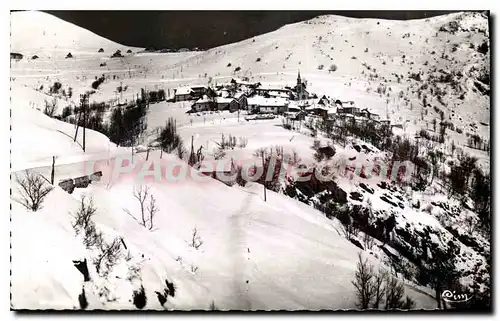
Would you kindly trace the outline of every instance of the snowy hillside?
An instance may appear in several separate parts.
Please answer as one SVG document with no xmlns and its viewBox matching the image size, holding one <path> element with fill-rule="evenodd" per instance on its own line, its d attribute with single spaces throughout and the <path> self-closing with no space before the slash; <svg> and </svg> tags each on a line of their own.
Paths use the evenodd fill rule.
<svg viewBox="0 0 500 321">
<path fill-rule="evenodd" d="M 97 35 L 87 30 L 72 24 L 46 13 L 35 11 L 11 12 L 11 52 L 19 52 L 23 54 L 37 55 L 42 58 L 45 55 L 53 55 L 57 54 L 65 56 L 68 52 L 77 53 L 96 53 L 101 47 L 110 54 L 117 50 L 121 50 L 125 52 L 129 48 Z"/>
<path fill-rule="evenodd" d="M 264 35 L 201 52 L 147 53 L 118 44 L 42 12 L 15 12 L 11 14 L 11 51 L 26 55 L 21 59 L 11 59 L 12 308 L 19 309 L 235 309 L 254 310 L 301 309 L 358 309 L 360 301 L 354 284 L 359 252 L 379 273 L 384 270 L 402 284 L 402 292 L 414 301 L 412 308 L 440 308 L 442 290 L 473 292 L 478 299 L 488 292 L 491 259 L 489 218 L 490 60 L 488 16 L 480 13 L 458 13 L 419 20 L 401 21 L 324 16 L 289 25 Z M 189 111 L 195 100 L 171 101 L 176 88 L 186 85 L 209 85 L 219 95 L 232 95 L 227 84 L 232 78 L 261 84 L 261 88 L 295 86 L 299 69 L 310 93 L 329 98 L 326 118 L 308 112 L 304 119 L 292 122 L 284 115 L 259 120 L 247 110 Z M 259 181 L 229 186 L 201 174 L 210 162 L 261 164 L 268 155 L 277 155 L 292 170 L 308 168 L 332 175 L 330 181 L 302 181 L 292 174 L 265 190 Z M 388 127 L 359 127 L 327 118 L 339 111 L 335 100 L 350 101 L 389 122 Z M 51 189 L 39 209 L 29 209 L 22 205 L 22 181 L 27 169 Z M 406 160 L 412 165 L 403 171 L 410 181 L 400 182 L 398 169 L 384 177 L 368 170 Z M 168 173 L 186 169 L 189 177 L 170 181 L 163 180 Z M 82 93 L 89 99 L 87 121 L 79 108 Z M 179 140 L 169 138 L 167 121 L 174 119 Z M 138 173 L 146 171 L 162 179 L 140 182 Z M 128 165 L 135 169 L 116 178 L 117 169 Z M 136 194 L 147 189 L 146 203 L 141 205 Z M 141 209 L 155 213 L 149 221 L 141 216 Z M 88 127 L 84 143 L 80 124 L 87 122 Z M 236 140 L 230 147 L 221 147 L 228 138 Z M 77 215 L 91 211 L 90 221 Z M 118 49 L 123 56 L 110 57 Z M 163 99 L 151 99 L 163 91 Z M 144 106 L 144 114 L 133 114 Z M 127 124 L 127 113 L 135 118 Z"/>
<path fill-rule="evenodd" d="M 483 87 L 489 88 L 488 80 L 489 52 L 480 53 L 478 48 L 489 38 L 487 18 L 479 13 L 458 13 L 419 20 L 401 21 L 370 19 L 357 19 L 334 16 L 323 16 L 307 21 L 283 27 L 274 32 L 233 44 L 212 49 L 169 67 L 165 77 L 186 78 L 199 76 L 200 70 L 215 78 L 225 76 L 248 76 L 251 80 L 275 82 L 283 80 L 293 81 L 299 68 L 306 78 L 312 91 L 347 100 L 354 99 L 359 107 L 368 107 L 383 115 L 387 114 L 393 121 L 408 125 L 408 131 L 415 133 L 422 128 L 426 129 L 433 117 L 439 117 L 433 109 L 426 112 L 422 104 L 422 96 L 427 96 L 426 102 L 445 110 L 445 120 L 451 120 L 456 126 L 472 133 L 478 132 L 483 137 L 489 137 L 489 97 L 485 93 Z M 414 73 L 420 73 L 420 80 L 414 80 L 409 76 Z M 332 64 L 336 65 L 336 72 L 328 72 Z M 378 87 L 385 87 L 383 95 L 379 95 Z M 468 127 L 470 123 L 477 124 L 478 128 Z M 376 92 L 377 100 L 370 92 Z M 458 141 L 464 138 L 451 137 Z M 456 31 L 448 25 L 456 26 Z M 238 66 L 242 70 L 234 72 Z M 437 80 L 436 88 L 431 88 Z M 439 94 L 437 88 L 444 92 Z"/>
<path fill-rule="evenodd" d="M 59 58 L 20 61 L 13 64 L 13 77 L 24 77 L 33 86 L 50 85 L 57 79 L 65 86 L 80 87 L 86 82 L 90 86 L 91 79 L 104 73 L 110 77 L 96 94 L 96 100 L 116 99 L 115 88 L 121 84 L 127 85 L 129 91 L 121 94 L 122 99 L 129 99 L 142 88 L 151 89 L 163 88 L 170 92 L 181 84 L 201 84 L 226 82 L 233 77 L 243 77 L 269 84 L 294 84 L 298 69 L 308 81 L 308 89 L 314 93 L 323 94 L 342 100 L 355 100 L 357 107 L 370 109 L 400 125 L 409 137 L 424 129 L 432 134 L 434 119 L 450 122 L 455 130 L 446 135 L 447 144 L 465 145 L 473 134 L 488 142 L 490 129 L 489 80 L 488 20 L 482 13 L 458 13 L 418 20 L 400 21 L 377 19 L 358 19 L 335 16 L 323 16 L 307 21 L 284 26 L 276 31 L 236 43 L 215 48 L 202 52 L 170 53 L 161 54 L 151 53 L 128 55 L 119 59 L 109 59 L 111 52 L 95 55 L 94 59 L 76 60 Z M 485 168 L 489 166 L 486 159 L 478 155 Z M 53 70 L 57 73 L 40 73 L 40 69 Z M 46 40 L 50 46 L 58 42 Z M 333 73 L 329 70 L 333 64 L 336 69 Z M 42 75 L 49 75 L 48 79 L 42 80 Z M 40 13 L 13 13 L 27 15 Z M 82 80 L 82 76 L 89 76 L 87 80 Z"/>
<path fill-rule="evenodd" d="M 160 210 L 155 218 L 155 229 L 151 231 L 137 223 L 139 206 L 133 198 L 134 181 L 125 181 L 109 186 L 104 183 L 111 176 L 110 169 L 103 164 L 103 183 L 92 183 L 87 189 L 77 189 L 71 196 L 58 187 L 50 193 L 41 210 L 34 213 L 23 208 L 19 203 L 18 187 L 13 177 L 12 246 L 12 306 L 16 309 L 36 309 L 40 308 L 69 309 L 78 308 L 78 297 L 84 287 L 89 308 L 120 309 L 134 309 L 130 301 L 134 290 L 143 285 L 148 298 L 147 309 L 164 309 L 156 298 L 155 291 L 162 291 L 165 278 L 177 286 L 177 294 L 163 307 L 174 309 L 208 309 L 213 301 L 218 309 L 305 309 L 355 308 L 355 296 L 351 281 L 356 265 L 357 248 L 339 234 L 340 227 L 313 209 L 285 196 L 269 192 L 265 203 L 260 194 L 261 188 L 244 190 L 229 187 L 213 180 L 204 183 L 190 182 L 148 184 Z M 118 237 L 127 245 L 108 277 L 101 277 L 89 263 L 91 282 L 84 282 L 73 261 L 94 260 L 96 254 L 86 249 L 75 236 L 72 226 L 79 205 L 80 195 L 85 195 L 96 205 L 95 223 L 110 239 Z M 56 166 L 56 178 L 80 176 L 83 172 L 84 162 Z M 407 291 L 418 303 L 418 307 L 432 308 L 435 300 L 412 290 L 415 285 L 408 285 Z M 198 251 L 189 247 L 188 243 L 195 227 L 204 242 Z M 63 144 L 67 137 L 55 135 L 40 148 Z M 32 169 L 46 177 L 50 176 L 50 166 Z M 176 160 L 170 157 L 162 160 L 163 167 Z M 144 154 L 137 154 L 136 162 L 144 161 Z M 136 219 L 126 213 L 125 209 L 130 209 Z M 41 129 L 32 131 L 33 136 L 41 133 Z M 22 176 L 24 172 L 14 172 L 13 176 Z M 150 156 L 158 158 L 158 153 Z"/>
</svg>

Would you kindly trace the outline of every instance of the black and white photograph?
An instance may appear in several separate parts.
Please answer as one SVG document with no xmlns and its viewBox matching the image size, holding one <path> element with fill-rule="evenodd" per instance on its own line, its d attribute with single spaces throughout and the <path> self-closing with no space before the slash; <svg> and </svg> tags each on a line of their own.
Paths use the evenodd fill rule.
<svg viewBox="0 0 500 321">
<path fill-rule="evenodd" d="M 361 10 L 353 11 L 285 10 L 118 10 L 112 10 L 10 10 L 10 310 L 119 311 L 207 311 L 387 311 L 492 312 L 492 162 L 491 40 L 492 16 L 489 10 Z"/>
</svg>

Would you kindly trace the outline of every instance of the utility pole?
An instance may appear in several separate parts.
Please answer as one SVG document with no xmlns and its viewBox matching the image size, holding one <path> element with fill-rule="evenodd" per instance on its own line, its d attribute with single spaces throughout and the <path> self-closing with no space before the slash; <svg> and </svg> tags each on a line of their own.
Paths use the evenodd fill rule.
<svg viewBox="0 0 500 321">
<path fill-rule="evenodd" d="M 52 186 L 54 184 L 55 170 L 55 156 L 53 156 L 52 168 L 51 175 L 51 182 Z"/>
<path fill-rule="evenodd" d="M 88 100 L 88 95 L 86 94 L 81 94 L 80 97 L 81 106 L 79 107 L 81 108 L 80 113 L 83 111 L 83 150 L 85 153 L 86 143 L 86 129 L 85 131 L 86 123 L 86 107 Z M 76 139 L 77 133 L 75 133 L 75 141 Z M 77 126 L 77 130 L 78 132 L 78 128 Z"/>
<path fill-rule="evenodd" d="M 84 105 L 83 116 L 83 150 L 85 153 L 86 143 L 86 109 Z"/>
<path fill-rule="evenodd" d="M 78 118 L 76 120 L 76 127 L 74 139 L 74 142 L 76 142 L 76 140 L 78 132 L 79 126 L 80 116 L 81 111 L 79 111 L 78 116 Z"/>
</svg>

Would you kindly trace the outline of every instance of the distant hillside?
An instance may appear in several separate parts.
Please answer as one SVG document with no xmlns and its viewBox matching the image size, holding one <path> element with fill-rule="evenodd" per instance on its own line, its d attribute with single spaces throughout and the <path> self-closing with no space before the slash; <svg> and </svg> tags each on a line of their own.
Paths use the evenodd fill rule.
<svg viewBox="0 0 500 321">
<path fill-rule="evenodd" d="M 52 15 L 46 13 L 35 11 L 24 11 L 22 12 L 11 12 L 11 52 L 29 53 L 50 52 L 60 51 L 66 53 L 70 51 L 75 52 L 82 51 L 97 52 L 98 49 L 102 48 L 107 52 L 111 53 L 117 50 L 122 50 L 128 48 L 124 46 L 97 35 L 92 32 L 60 19 Z"/>
<path fill-rule="evenodd" d="M 89 30 L 114 41 L 132 46 L 145 47 L 153 46 L 158 49 L 165 49 L 196 48 L 207 49 L 239 41 L 273 31 L 287 24 L 308 20 L 321 15 L 337 15 L 355 18 L 369 18 L 403 20 L 427 18 L 452 12 L 450 11 L 358 11 L 292 11 L 285 11 L 47 11 L 60 18 Z"/>
</svg>

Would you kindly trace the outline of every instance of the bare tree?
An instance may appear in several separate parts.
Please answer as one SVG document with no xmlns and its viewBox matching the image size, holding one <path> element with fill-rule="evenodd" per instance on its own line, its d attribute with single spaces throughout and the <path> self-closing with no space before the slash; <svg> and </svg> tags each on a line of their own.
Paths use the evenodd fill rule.
<svg viewBox="0 0 500 321">
<path fill-rule="evenodd" d="M 86 202 L 86 197 L 82 195 L 81 200 L 81 204 L 75 216 L 75 220 L 72 225 L 77 235 L 79 234 L 83 234 L 83 243 L 86 248 L 101 247 L 104 242 L 104 239 L 101 232 L 97 230 L 92 218 L 95 214 L 97 210 L 94 204 L 92 199 Z"/>
<path fill-rule="evenodd" d="M 345 237 L 349 240 L 358 235 L 359 231 L 359 229 L 355 227 L 353 223 L 352 224 L 352 219 L 348 219 L 350 220 L 347 222 L 341 222 L 342 224 L 342 231 Z"/>
<path fill-rule="evenodd" d="M 133 215 L 132 215 L 128 209 L 124 209 L 124 211 L 137 221 L 141 225 L 150 230 L 152 230 L 154 226 L 154 220 L 155 214 L 160 210 L 156 204 L 156 200 L 150 192 L 149 186 L 141 186 L 139 187 L 134 187 L 133 195 L 135 199 L 139 202 L 141 215 L 139 220 Z"/>
<path fill-rule="evenodd" d="M 45 198 L 48 194 L 54 188 L 51 186 L 46 186 L 46 183 L 43 178 L 39 175 L 35 174 L 28 170 L 26 170 L 23 179 L 16 175 L 16 180 L 20 187 L 19 190 L 22 200 L 19 202 L 28 209 L 34 211 L 36 211 L 41 208 L 41 206 Z"/>
<path fill-rule="evenodd" d="M 79 209 L 76 214 L 76 219 L 72 226 L 77 232 L 81 230 L 87 230 L 92 223 L 92 217 L 96 212 L 97 210 L 94 205 L 93 200 L 94 199 L 90 199 L 87 203 L 85 195 L 81 195 L 81 204 Z"/>
<path fill-rule="evenodd" d="M 398 279 L 392 276 L 388 276 L 386 283 L 386 298 L 385 309 L 395 309 L 402 308 L 403 304 L 404 289 L 403 284 L 398 281 Z"/>
<path fill-rule="evenodd" d="M 373 266 L 368 263 L 368 260 L 363 260 L 360 252 L 358 255 L 359 260 L 357 264 L 357 269 L 355 273 L 355 279 L 352 283 L 356 289 L 358 300 L 358 306 L 362 309 L 369 309 L 370 303 L 374 298 L 375 292 L 374 276 L 373 271 Z"/>
<path fill-rule="evenodd" d="M 378 309 L 384 297 L 385 291 L 384 282 L 385 282 L 388 275 L 387 271 L 383 270 L 379 270 L 378 274 L 374 276 L 374 301 L 373 308 L 374 308 Z"/>
<path fill-rule="evenodd" d="M 159 209 L 156 204 L 156 201 L 153 195 L 150 195 L 150 199 L 148 207 L 147 205 L 147 210 L 149 218 L 149 230 L 152 230 L 153 228 L 154 217 L 155 215 L 159 210 Z"/>
<path fill-rule="evenodd" d="M 139 187 L 134 187 L 134 194 L 133 192 L 134 198 L 136 198 L 137 199 L 140 205 L 141 215 L 142 224 L 145 228 L 146 226 L 146 200 L 149 195 L 149 187 L 143 187 L 142 185 Z"/>
</svg>

